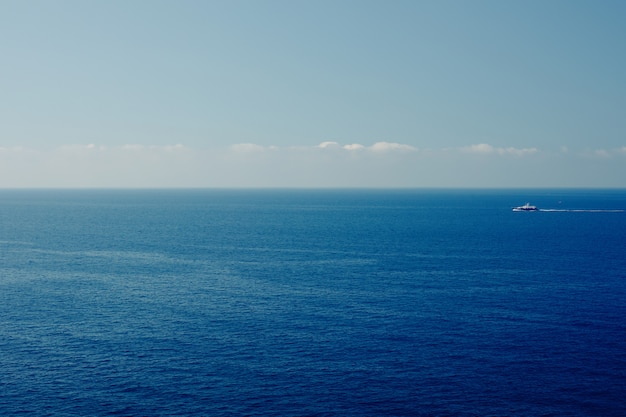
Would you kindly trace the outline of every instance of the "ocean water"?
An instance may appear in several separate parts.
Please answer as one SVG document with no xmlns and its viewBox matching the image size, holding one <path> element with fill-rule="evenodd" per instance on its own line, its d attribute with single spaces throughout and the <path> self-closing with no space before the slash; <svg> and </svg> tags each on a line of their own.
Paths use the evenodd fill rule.
<svg viewBox="0 0 626 417">
<path fill-rule="evenodd" d="M 555 190 L 178 190 L 1 190 L 0 203 L 0 415 L 77 416 L 626 416 L 626 211 L 626 190 Z M 527 213 L 510 210 L 528 201 L 546 211 Z"/>
</svg>

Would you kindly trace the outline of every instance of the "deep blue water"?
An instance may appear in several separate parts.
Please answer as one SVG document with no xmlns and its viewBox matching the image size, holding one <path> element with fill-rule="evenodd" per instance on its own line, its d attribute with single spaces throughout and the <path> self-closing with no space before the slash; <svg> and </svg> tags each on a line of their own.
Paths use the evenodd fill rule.
<svg viewBox="0 0 626 417">
<path fill-rule="evenodd" d="M 81 416 L 259 415 L 268 416 L 626 416 L 626 211 L 626 191 L 555 190 L 471 191 L 246 190 L 126 191 L 2 190 L 0 200 L 0 415 Z M 512 213 L 511 207 L 527 202 L 552 211 Z"/>
</svg>

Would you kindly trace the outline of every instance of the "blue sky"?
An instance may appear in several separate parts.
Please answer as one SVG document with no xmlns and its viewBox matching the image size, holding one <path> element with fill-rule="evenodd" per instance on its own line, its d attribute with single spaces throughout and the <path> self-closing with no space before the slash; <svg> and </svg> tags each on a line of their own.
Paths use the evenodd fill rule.
<svg viewBox="0 0 626 417">
<path fill-rule="evenodd" d="M 10 1 L 0 0 L 0 92 L 0 187 L 572 187 L 626 187 L 626 3 L 619 1 L 260 1 Z"/>
</svg>

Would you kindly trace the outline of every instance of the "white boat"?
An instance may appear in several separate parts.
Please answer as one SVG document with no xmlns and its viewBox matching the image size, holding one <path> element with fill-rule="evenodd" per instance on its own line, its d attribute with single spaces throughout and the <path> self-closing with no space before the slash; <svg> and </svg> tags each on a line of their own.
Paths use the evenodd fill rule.
<svg viewBox="0 0 626 417">
<path fill-rule="evenodd" d="M 524 204 L 526 205 L 515 207 L 514 206 L 513 211 L 538 211 L 538 208 L 535 206 L 531 205 L 528 203 Z"/>
</svg>

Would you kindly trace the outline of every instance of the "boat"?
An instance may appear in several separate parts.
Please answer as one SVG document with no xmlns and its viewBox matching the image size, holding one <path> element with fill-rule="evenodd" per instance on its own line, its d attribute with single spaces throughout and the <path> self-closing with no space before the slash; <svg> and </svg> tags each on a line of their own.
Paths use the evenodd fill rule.
<svg viewBox="0 0 626 417">
<path fill-rule="evenodd" d="M 531 205 L 528 203 L 527 203 L 522 206 L 515 207 L 514 206 L 513 211 L 538 211 L 538 208 L 535 206 Z"/>
</svg>

